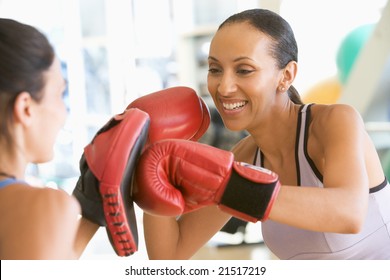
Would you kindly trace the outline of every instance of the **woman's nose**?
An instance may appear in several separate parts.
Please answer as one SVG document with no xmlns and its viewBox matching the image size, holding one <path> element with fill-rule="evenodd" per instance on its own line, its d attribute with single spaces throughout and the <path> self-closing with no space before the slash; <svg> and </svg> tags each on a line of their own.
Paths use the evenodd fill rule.
<svg viewBox="0 0 390 280">
<path fill-rule="evenodd" d="M 237 87 L 235 78 L 231 75 L 228 73 L 224 73 L 222 76 L 220 81 L 218 85 L 218 91 L 221 95 L 226 96 L 230 95 L 231 94 L 236 91 Z"/>
</svg>

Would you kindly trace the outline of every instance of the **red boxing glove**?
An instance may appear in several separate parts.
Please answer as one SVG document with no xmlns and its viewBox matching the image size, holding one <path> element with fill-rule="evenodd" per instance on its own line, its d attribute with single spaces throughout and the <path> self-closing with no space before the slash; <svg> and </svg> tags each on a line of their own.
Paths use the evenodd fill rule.
<svg viewBox="0 0 390 280">
<path fill-rule="evenodd" d="M 185 139 L 195 141 L 199 140 L 207 130 L 210 123 L 210 115 L 209 110 L 206 104 L 197 94 L 193 89 L 186 87 L 172 87 L 140 97 L 128 105 L 127 109 L 132 108 L 137 108 L 149 114 L 151 120 L 150 125 L 147 145 L 165 139 Z"/>
<path fill-rule="evenodd" d="M 217 204 L 221 210 L 241 219 L 252 222 L 263 221 L 267 219 L 280 188 L 278 177 L 274 172 L 248 164 L 234 161 L 233 153 L 200 143 L 181 140 L 167 140 L 158 142 L 150 146 L 141 156 L 136 169 L 135 177 L 136 183 L 133 190 L 133 199 L 145 212 L 156 215 L 171 216 L 177 216 L 204 206 Z"/>
</svg>

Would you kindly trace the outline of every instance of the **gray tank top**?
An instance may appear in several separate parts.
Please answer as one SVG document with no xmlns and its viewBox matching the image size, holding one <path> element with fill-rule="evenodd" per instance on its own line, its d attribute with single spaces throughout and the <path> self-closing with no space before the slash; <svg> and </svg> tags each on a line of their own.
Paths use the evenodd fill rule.
<svg viewBox="0 0 390 280">
<path fill-rule="evenodd" d="M 343 234 L 311 231 L 297 228 L 269 220 L 262 223 L 262 232 L 264 241 L 269 249 L 280 259 L 390 259 L 390 187 L 386 178 L 383 183 L 376 187 L 370 190 L 367 216 L 362 229 L 358 234 Z M 307 152 L 308 126 L 310 122 L 310 108 L 312 104 L 306 104 L 301 107 L 301 111 L 298 118 L 296 153 L 296 159 L 298 186 L 308 186 L 323 187 L 322 176 L 315 166 Z M 256 153 L 254 165 L 263 166 L 263 157 L 259 148 Z"/>
</svg>

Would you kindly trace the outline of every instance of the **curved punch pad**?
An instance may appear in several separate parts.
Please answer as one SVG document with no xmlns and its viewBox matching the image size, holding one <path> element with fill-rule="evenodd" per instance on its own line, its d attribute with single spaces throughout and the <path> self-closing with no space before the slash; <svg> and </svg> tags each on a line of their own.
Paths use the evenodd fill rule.
<svg viewBox="0 0 390 280">
<path fill-rule="evenodd" d="M 90 144 L 85 147 L 84 152 L 84 156 L 90 170 L 96 178 L 99 184 L 98 189 L 102 200 L 105 223 L 107 232 L 112 246 L 118 256 L 128 256 L 137 251 L 138 241 L 138 236 L 136 220 L 132 195 L 132 180 L 135 167 L 137 161 L 147 140 L 150 121 L 148 114 L 138 109 L 128 109 L 124 113 L 115 116 L 103 127 L 98 132 Z"/>
</svg>

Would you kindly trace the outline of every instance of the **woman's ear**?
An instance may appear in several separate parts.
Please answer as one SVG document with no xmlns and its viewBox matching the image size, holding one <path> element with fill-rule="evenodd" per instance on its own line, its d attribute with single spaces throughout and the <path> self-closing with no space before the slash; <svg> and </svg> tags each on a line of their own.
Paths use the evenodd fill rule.
<svg viewBox="0 0 390 280">
<path fill-rule="evenodd" d="M 30 125 L 32 121 L 33 109 L 32 107 L 34 102 L 31 96 L 28 92 L 21 92 L 16 98 L 14 108 L 14 114 L 15 122 L 18 122 L 26 126 Z"/>
<path fill-rule="evenodd" d="M 295 79 L 296 75 L 297 75 L 298 67 L 297 63 L 294 61 L 290 61 L 285 67 L 283 70 L 283 74 L 282 79 L 279 86 L 280 89 L 284 89 L 281 91 L 287 91 Z"/>
</svg>

